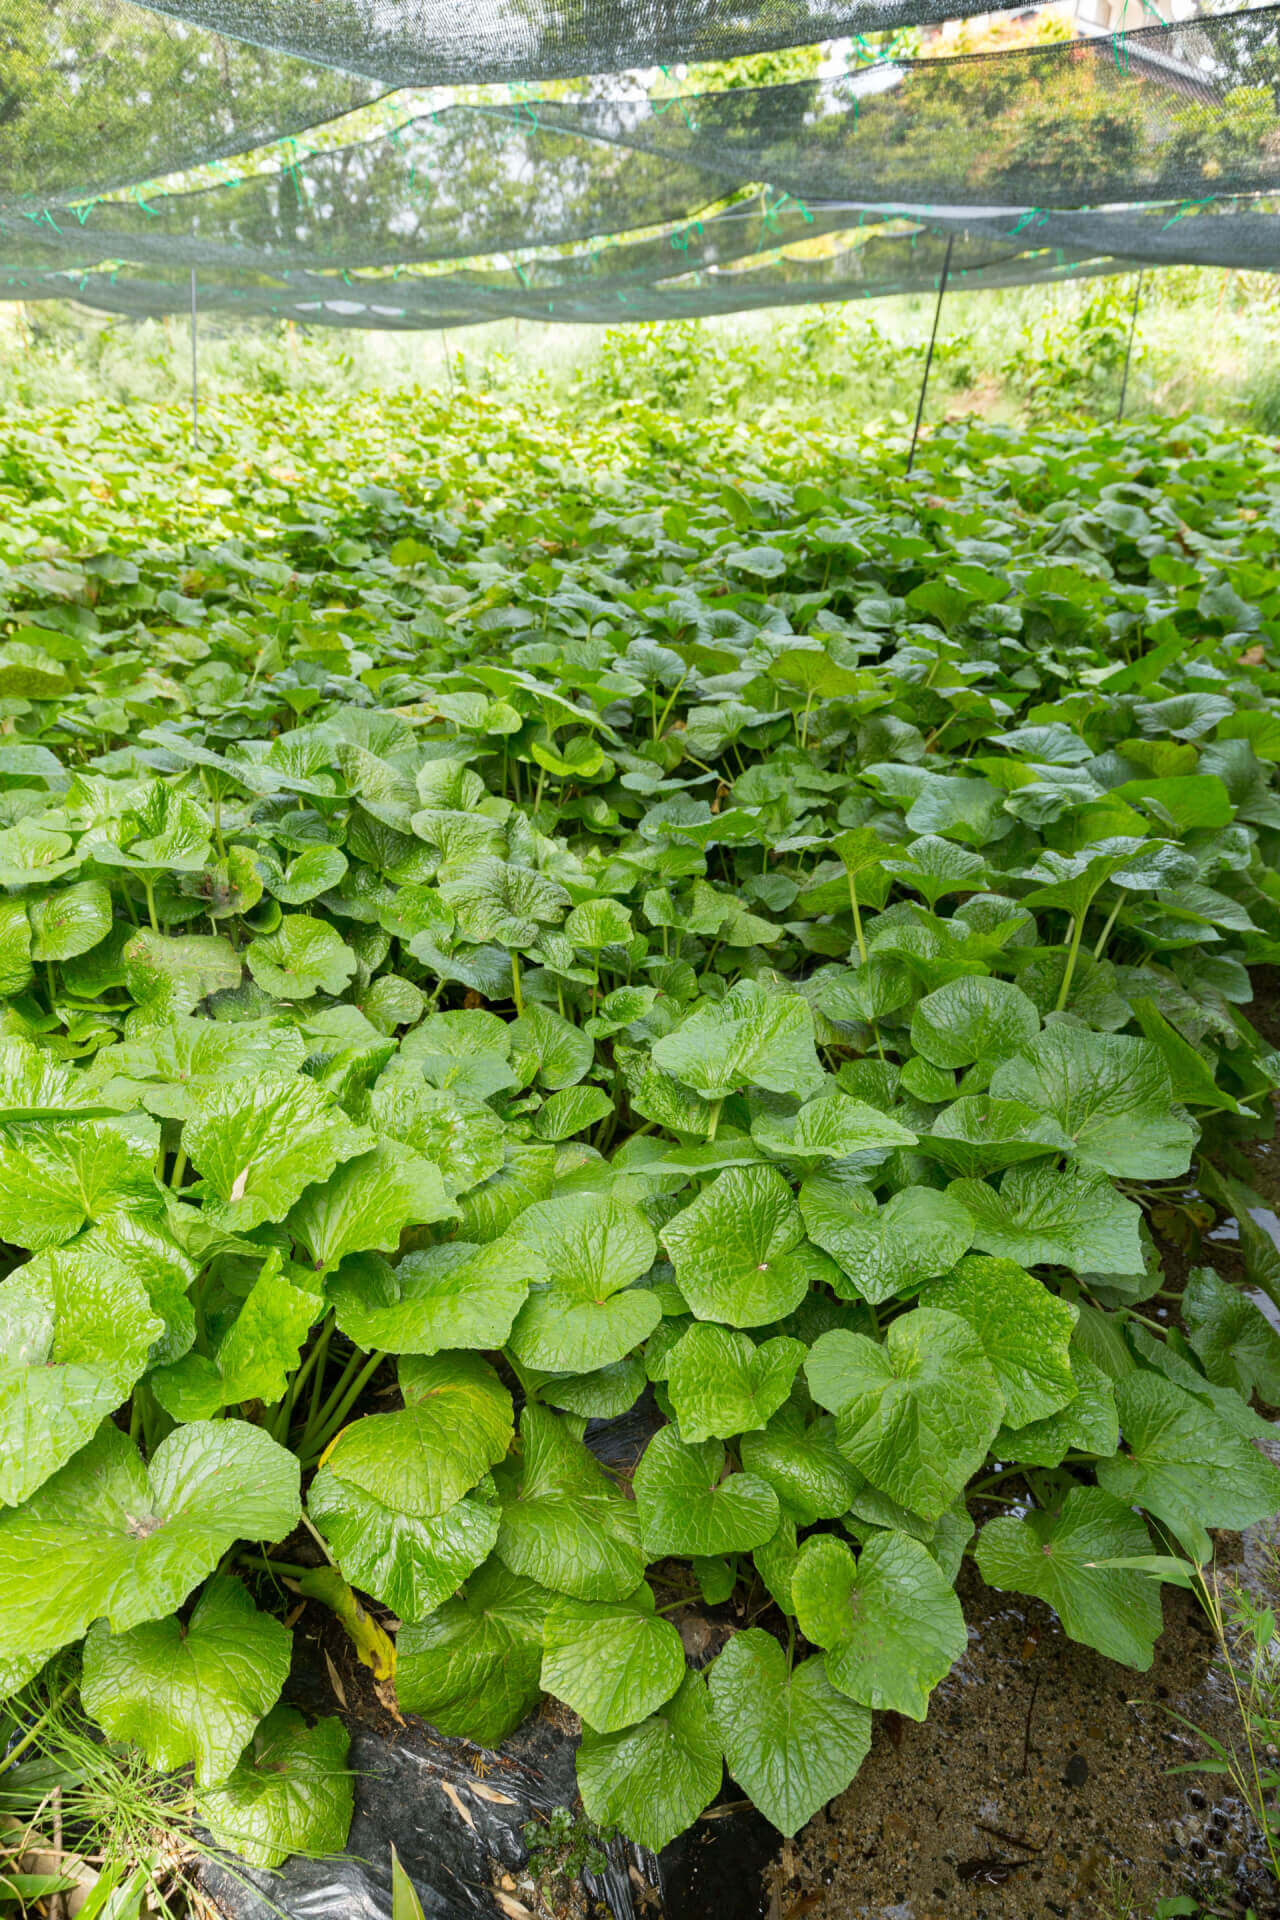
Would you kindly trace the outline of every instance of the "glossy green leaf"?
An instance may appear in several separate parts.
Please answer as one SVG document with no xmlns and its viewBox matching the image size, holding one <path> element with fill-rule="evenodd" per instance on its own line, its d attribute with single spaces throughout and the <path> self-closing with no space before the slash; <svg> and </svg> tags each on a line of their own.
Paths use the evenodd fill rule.
<svg viewBox="0 0 1280 1920">
<path fill-rule="evenodd" d="M 682 1442 L 674 1428 L 664 1427 L 651 1438 L 634 1476 L 635 1501 L 645 1551 L 655 1558 L 668 1554 L 711 1556 L 748 1550 L 764 1544 L 776 1531 L 780 1516 L 779 1500 L 770 1483 L 748 1472 L 726 1473 L 725 1447 L 718 1439 L 691 1446 Z"/>
<path fill-rule="evenodd" d="M 93 1440 L 20 1507 L 0 1513 L 0 1658 L 30 1647 L 55 1647 L 77 1637 L 96 1618 L 105 1617 L 117 1633 L 175 1609 L 237 1539 L 280 1540 L 295 1526 L 299 1512 L 297 1460 L 259 1429 L 236 1419 L 181 1426 L 160 1443 L 147 1466 L 121 1430 L 106 1423 Z"/>
<path fill-rule="evenodd" d="M 284 1270 L 278 1251 L 269 1256 L 228 1326 L 211 1342 L 209 1353 L 190 1352 L 170 1365 L 157 1368 L 150 1378 L 151 1389 L 161 1406 L 175 1418 L 183 1421 L 209 1419 L 225 1406 L 256 1401 L 272 1404 L 284 1395 L 290 1373 L 296 1368 L 305 1338 L 323 1310 L 323 1301 L 308 1272 L 295 1268 Z"/>
<path fill-rule="evenodd" d="M 1032 1466 L 1057 1467 L 1072 1450 L 1104 1457 L 1114 1453 L 1119 1443 L 1119 1424 L 1112 1378 L 1074 1346 L 1069 1359 L 1076 1393 L 1066 1405 L 1054 1413 L 1017 1428 L 1003 1427 L 993 1443 L 993 1450 L 1001 1458 Z"/>
<path fill-rule="evenodd" d="M 368 1122 L 378 1133 L 400 1142 L 436 1167 L 450 1197 L 471 1189 L 498 1171 L 504 1161 L 504 1128 L 496 1113 L 482 1100 L 454 1090 L 434 1087 L 419 1079 L 406 1079 L 376 1086 L 369 1101 Z"/>
<path fill-rule="evenodd" d="M 43 899 L 32 901 L 28 908 L 32 933 L 30 956 L 37 961 L 61 961 L 89 951 L 105 938 L 113 924 L 111 891 L 99 881 L 86 881 L 48 893 Z"/>
<path fill-rule="evenodd" d="M 325 1182 L 311 1185 L 288 1215 L 289 1232 L 308 1249 L 317 1268 L 333 1269 L 349 1254 L 371 1250 L 395 1251 L 405 1229 L 439 1221 L 457 1213 L 436 1165 L 394 1143 L 384 1141 L 336 1168 Z"/>
<path fill-rule="evenodd" d="M 645 1573 L 636 1504 L 626 1499 L 578 1438 L 567 1418 L 529 1402 L 521 1417 L 519 1454 L 495 1473 L 503 1512 L 496 1553 L 510 1570 L 568 1597 L 597 1601 L 618 1600 L 635 1591 Z"/>
<path fill-rule="evenodd" d="M 726 1169 L 662 1230 L 661 1239 L 671 1257 L 682 1292 L 698 1318 L 723 1321 L 736 1328 L 763 1325 L 782 1318 L 799 1304 L 813 1283 L 827 1276 L 824 1255 L 805 1245 L 800 1211 L 784 1178 L 774 1167 L 752 1167 Z"/>
<path fill-rule="evenodd" d="M 668 1389 L 683 1440 L 691 1443 L 714 1438 L 727 1438 L 763 1427 L 789 1396 L 792 1383 L 807 1351 L 801 1341 L 780 1337 L 754 1344 L 747 1334 L 694 1321 L 671 1350 L 667 1375 Z"/>
<path fill-rule="evenodd" d="M 514 1432 L 511 1398 L 492 1367 L 477 1354 L 449 1352 L 429 1358 L 413 1357 L 401 1361 L 400 1378 L 406 1406 L 398 1412 L 370 1414 L 349 1423 L 326 1455 L 325 1464 L 333 1476 L 396 1512 L 424 1521 L 445 1514 L 505 1456 Z"/>
<path fill-rule="evenodd" d="M 813 1535 L 801 1546 L 791 1584 L 800 1628 L 807 1640 L 826 1649 L 826 1673 L 833 1687 L 867 1707 L 891 1710 L 921 1721 L 927 1715 L 929 1694 L 967 1647 L 967 1632 L 960 1604 L 950 1580 L 926 1547 L 903 1532 L 873 1533 L 855 1558 L 849 1547 L 832 1535 Z"/>
<path fill-rule="evenodd" d="M 804 1409 L 793 1401 L 780 1408 L 763 1431 L 744 1432 L 739 1449 L 743 1469 L 773 1487 L 783 1511 L 801 1525 L 814 1525 L 818 1520 L 838 1518 L 847 1513 L 863 1479 L 837 1447 L 834 1419 L 824 1414 L 807 1421 Z"/>
<path fill-rule="evenodd" d="M 1005 1404 L 996 1375 L 971 1324 L 953 1312 L 922 1306 L 891 1322 L 884 1345 L 861 1334 L 837 1330 L 822 1335 L 812 1348 L 805 1370 L 814 1399 L 837 1415 L 836 1430 L 840 1450 L 873 1485 L 926 1519 L 935 1518 L 950 1504 L 982 1462 L 1002 1418 Z"/>
<path fill-rule="evenodd" d="M 920 1141 L 920 1150 L 956 1175 L 976 1176 L 1069 1151 L 1072 1143 L 1055 1118 L 1040 1108 L 1021 1099 L 997 1098 L 986 1095 L 964 1095 L 942 1110 Z"/>
<path fill-rule="evenodd" d="M 1078 1161 L 1113 1176 L 1140 1179 L 1175 1178 L 1187 1171 L 1195 1135 L 1193 1126 L 1174 1106 L 1168 1071 L 1157 1049 L 1147 1040 L 1062 1026 L 1047 1027 L 1022 1053 L 999 1064 L 991 1078 L 991 1094 L 997 1098 L 1018 1100 L 1042 1113 L 1062 1128 Z"/>
<path fill-rule="evenodd" d="M 974 1224 L 958 1182 L 947 1194 L 928 1187 L 906 1188 L 878 1206 L 870 1192 L 849 1191 L 819 1178 L 806 1181 L 800 1192 L 800 1206 L 808 1236 L 834 1258 L 841 1275 L 833 1284 L 843 1298 L 862 1298 L 875 1305 L 912 1290 L 923 1282 L 950 1269 L 974 1241 Z"/>
<path fill-rule="evenodd" d="M 1190 1342 L 1212 1383 L 1234 1389 L 1247 1399 L 1254 1390 L 1271 1405 L 1280 1405 L 1280 1335 L 1259 1307 L 1247 1295 L 1227 1285 L 1210 1267 L 1193 1268 L 1182 1296 L 1182 1314 L 1188 1328 Z"/>
<path fill-rule="evenodd" d="M 1127 1504 L 1139 1506 L 1168 1527 L 1196 1561 L 1205 1562 L 1212 1550 L 1208 1527 L 1242 1528 L 1280 1511 L 1280 1471 L 1193 1395 L 1157 1374 L 1142 1371 L 1114 1383 L 1122 1440 L 1121 1451 L 1097 1467 L 1099 1485 Z"/>
<path fill-rule="evenodd" d="M 1075 1487 L 1066 1497 L 1059 1512 L 1037 1511 L 1022 1519 L 1000 1517 L 987 1522 L 979 1536 L 975 1559 L 987 1585 L 1039 1598 L 1054 1608 L 1068 1637 L 1143 1672 L 1150 1666 L 1162 1619 L 1158 1584 L 1140 1572 L 1106 1567 L 1106 1560 L 1150 1554 L 1151 1544 L 1146 1528 L 1128 1506 L 1101 1488 Z"/>
<path fill-rule="evenodd" d="M 531 1580 L 513 1574 L 498 1559 L 490 1559 L 465 1583 L 458 1597 L 448 1600 L 419 1625 L 406 1625 L 397 1636 L 396 1690 L 403 1711 L 418 1713 L 442 1734 L 466 1738 L 482 1746 L 496 1747 L 526 1716 L 539 1699 L 545 1619 L 555 1597 Z"/>
<path fill-rule="evenodd" d="M 592 1731 L 607 1734 L 635 1724 L 663 1705 L 680 1687 L 686 1672 L 684 1648 L 675 1626 L 655 1614 L 652 1591 L 643 1583 L 634 1594 L 613 1602 L 589 1602 L 560 1598 L 551 1607 L 546 1620 L 540 1685 L 570 1707 Z"/>
<path fill-rule="evenodd" d="M 209 1580 L 185 1625 L 172 1616 L 113 1634 L 99 1621 L 85 1642 L 81 1694 L 86 1709 L 114 1739 L 136 1743 L 156 1770 L 167 1773 L 193 1762 L 197 1786 L 210 1787 L 230 1775 L 259 1723 L 277 1701 L 289 1672 L 291 1635 L 279 1622 L 258 1610 L 241 1580 L 220 1574 Z"/>
<path fill-rule="evenodd" d="M 34 1121 L 0 1127 L 0 1214 L 6 1239 L 33 1252 L 66 1243 L 85 1226 L 121 1213 L 143 1213 L 154 1209 L 157 1197 L 154 1169 L 154 1129 L 106 1120 L 72 1120 L 68 1125 Z"/>
<path fill-rule="evenodd" d="M 400 1353 L 433 1354 L 447 1349 L 492 1349 L 503 1345 L 534 1280 L 546 1277 L 541 1256 L 506 1235 L 484 1246 L 456 1240 L 405 1254 L 394 1267 L 380 1259 L 348 1261 L 327 1283 L 339 1327 L 360 1347 Z"/>
<path fill-rule="evenodd" d="M 382 1500 L 325 1465 L 314 1475 L 307 1497 L 308 1513 L 324 1534 L 346 1580 L 385 1605 L 402 1621 L 421 1621 L 441 1606 L 490 1554 L 497 1540 L 500 1514 L 491 1478 L 482 1478 L 464 1496 L 438 1515 L 424 1517 L 402 1509 L 398 1482 Z"/>
<path fill-rule="evenodd" d="M 704 1002 L 675 1031 L 655 1042 L 652 1052 L 653 1064 L 708 1101 L 718 1101 L 740 1088 L 755 1086 L 803 1098 L 821 1087 L 822 1073 L 815 1053 L 812 1015 L 807 1002 L 800 995 L 768 992 L 750 980 L 740 980 L 720 1002 Z"/>
<path fill-rule="evenodd" d="M 953 1181 L 947 1193 L 964 1207 L 973 1219 L 973 1244 L 983 1252 L 1006 1257 L 1025 1265 L 1054 1264 L 1078 1273 L 1123 1274 L 1142 1270 L 1143 1258 L 1139 1235 L 1142 1213 L 1135 1203 L 1124 1198 L 1101 1173 L 1079 1165 L 1062 1169 L 1040 1165 L 1010 1167 L 996 1187 L 974 1180 Z"/>
<path fill-rule="evenodd" d="M 246 952 L 246 962 L 255 981 L 274 999 L 289 1001 L 307 1000 L 320 991 L 337 996 L 348 986 L 356 970 L 356 956 L 343 941 L 335 928 L 323 921 L 304 915 L 286 915 L 275 932 L 252 941 Z"/>
<path fill-rule="evenodd" d="M 993 1062 L 1008 1058 L 1036 1036 L 1041 1023 L 1033 1002 L 1015 985 L 993 977 L 970 976 L 947 982 L 918 1003 L 912 1014 L 911 1037 L 913 1047 L 940 1068 L 963 1068 L 977 1061 Z"/>
<path fill-rule="evenodd" d="M 770 1154 L 792 1162 L 802 1169 L 819 1165 L 825 1160 L 842 1160 L 859 1153 L 885 1154 L 898 1147 L 914 1145 L 917 1136 L 884 1113 L 836 1091 L 806 1102 L 794 1116 L 761 1115 L 752 1125 L 752 1137 Z"/>
<path fill-rule="evenodd" d="M 102 1418 L 120 1405 L 147 1366 L 149 1350 L 164 1327 L 144 1287 L 125 1267 L 72 1246 L 38 1255 L 0 1284 L 0 1506 L 17 1506 L 91 1438 Z"/>
<path fill-rule="evenodd" d="M 349 1735 L 341 1720 L 327 1717 L 308 1727 L 300 1714 L 287 1707 L 276 1707 L 259 1728 L 249 1750 L 223 1785 L 202 1793 L 196 1802 L 199 1816 L 217 1844 L 233 1851 L 255 1867 L 277 1867 L 291 1852 L 322 1856 L 340 1851 L 345 1844 L 354 1806 L 354 1779 L 347 1766 Z"/>
<path fill-rule="evenodd" d="M 1012 1261 L 968 1254 L 951 1275 L 933 1284 L 921 1298 L 929 1309 L 943 1309 L 966 1320 L 977 1335 L 1004 1397 L 1006 1421 L 1019 1426 L 1053 1413 L 1069 1402 L 1075 1391 L 1068 1347 L 1077 1321 L 1077 1309 Z"/>
<path fill-rule="evenodd" d="M 305 1076 L 277 1080 L 265 1077 L 248 1083 L 234 1082 L 209 1086 L 184 1129 L 183 1144 L 222 1225 L 241 1233 L 266 1222 L 283 1219 L 312 1183 L 326 1181 L 338 1164 L 366 1150 L 370 1136 L 352 1125 L 336 1101 Z"/>
<path fill-rule="evenodd" d="M 711 1667 L 708 1680 L 714 1718 L 730 1773 L 775 1827 L 788 1836 L 798 1831 L 822 1806 L 850 1784 L 870 1749 L 871 1715 L 832 1686 L 827 1661 L 819 1654 L 788 1670 L 786 1653 L 774 1638 L 757 1628 L 735 1634 Z"/>
<path fill-rule="evenodd" d="M 576 1761 L 578 1784 L 586 1814 L 600 1826 L 618 1826 L 638 1843 L 657 1851 L 692 1823 L 718 1793 L 723 1775 L 722 1750 L 703 1679 L 690 1671 L 673 1699 L 637 1725 L 614 1733 L 597 1733 L 585 1728 Z"/>
</svg>

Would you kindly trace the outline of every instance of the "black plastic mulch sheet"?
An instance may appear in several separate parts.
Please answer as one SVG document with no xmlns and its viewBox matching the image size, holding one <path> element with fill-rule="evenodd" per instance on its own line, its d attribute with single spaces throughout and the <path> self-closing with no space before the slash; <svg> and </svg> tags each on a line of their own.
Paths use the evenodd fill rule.
<svg viewBox="0 0 1280 1920">
<path fill-rule="evenodd" d="M 414 1884 L 427 1920 L 473 1920 L 473 1916 L 513 1916 L 518 1893 L 500 1899 L 503 1874 L 515 1881 L 528 1855 L 520 1833 L 525 1822 L 575 1801 L 574 1744 L 545 1720 L 534 1718 L 489 1755 L 463 1741 L 446 1740 L 419 1726 L 393 1742 L 363 1731 L 353 1735 L 349 1763 L 355 1776 L 356 1810 L 346 1854 L 317 1861 L 295 1856 L 273 1873 L 211 1863 L 202 1876 L 204 1888 L 231 1920 L 391 1920 L 391 1846 Z M 584 1884 L 601 1912 L 626 1920 L 638 1915 L 637 1885 L 659 1899 L 660 1871 L 654 1857 L 614 1841 L 606 1875 Z"/>
</svg>

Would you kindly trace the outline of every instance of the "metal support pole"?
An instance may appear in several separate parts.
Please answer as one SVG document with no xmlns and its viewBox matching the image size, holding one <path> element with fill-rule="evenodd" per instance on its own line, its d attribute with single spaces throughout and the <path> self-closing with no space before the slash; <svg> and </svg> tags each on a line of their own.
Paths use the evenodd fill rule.
<svg viewBox="0 0 1280 1920">
<path fill-rule="evenodd" d="M 191 290 L 191 357 L 192 435 L 193 451 L 198 452 L 199 446 L 197 335 L 197 301 L 196 270 L 193 265 L 190 276 Z"/>
<path fill-rule="evenodd" d="M 954 238 L 953 232 L 948 239 L 939 286 L 932 331 L 930 337 L 906 470 L 907 474 L 911 475 L 924 408 L 943 299 L 948 277 Z"/>
<path fill-rule="evenodd" d="M 445 367 L 447 376 L 449 393 L 451 402 L 454 396 L 454 379 L 447 331 L 442 328 L 441 334 L 444 351 Z"/>
<path fill-rule="evenodd" d="M 1118 424 L 1122 419 L 1126 400 L 1130 363 L 1136 328 L 1143 277 L 1145 269 L 1140 268 L 1136 280 L 1130 326 L 1123 371 L 1122 385 L 1116 419 Z"/>
</svg>

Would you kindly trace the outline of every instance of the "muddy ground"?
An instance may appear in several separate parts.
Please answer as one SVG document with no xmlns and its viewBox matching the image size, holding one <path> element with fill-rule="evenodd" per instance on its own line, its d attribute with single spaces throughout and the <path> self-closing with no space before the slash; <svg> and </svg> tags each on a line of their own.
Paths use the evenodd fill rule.
<svg viewBox="0 0 1280 1920">
<path fill-rule="evenodd" d="M 1188 1595 L 1166 1595 L 1166 1626 L 1151 1672 L 1139 1676 L 1067 1641 L 1047 1608 L 991 1592 L 970 1568 L 960 1586 L 970 1628 L 969 1651 L 934 1695 L 925 1724 L 879 1718 L 878 1737 L 856 1781 L 769 1864 L 757 1913 L 825 1920 L 1041 1920 L 1041 1915 L 1145 1920 L 1160 1897 L 1189 1891 L 1214 1900 L 1214 1911 L 1275 1920 L 1280 1911 L 1232 1797 L 1213 1776 L 1170 1774 L 1204 1750 L 1177 1716 L 1222 1738 L 1232 1733 L 1234 1704 L 1206 1624 Z M 1253 1540 L 1240 1573 L 1256 1579 L 1263 1573 L 1260 1542 Z"/>
</svg>

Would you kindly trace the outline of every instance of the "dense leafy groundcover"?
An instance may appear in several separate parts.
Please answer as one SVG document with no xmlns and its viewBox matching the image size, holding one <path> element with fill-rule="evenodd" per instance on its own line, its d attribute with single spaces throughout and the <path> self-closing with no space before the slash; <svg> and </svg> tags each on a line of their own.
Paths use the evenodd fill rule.
<svg viewBox="0 0 1280 1920">
<path fill-rule="evenodd" d="M 917 469 L 807 435 L 770 448 L 632 408 L 597 426 L 408 398 L 379 417 L 238 403 L 190 469 L 163 417 L 67 416 L 8 430 L 0 455 L 0 1226 L 0 1677 L 10 1691 L 79 1644 L 85 1708 L 164 1770 L 191 1765 L 207 1829 L 260 1864 L 343 1845 L 351 1804 L 344 1726 L 281 1706 L 297 1591 L 336 1606 L 394 1677 L 401 1708 L 493 1745 L 551 1694 L 582 1719 L 577 1777 L 588 1816 L 660 1847 L 734 1780 L 787 1833 L 856 1775 L 879 1708 L 918 1718 L 966 1643 L 955 1579 L 966 1554 L 991 1586 L 1047 1601 L 1071 1637 L 1144 1668 L 1161 1625 L 1160 1577 L 1280 1505 L 1258 1405 L 1280 1403 L 1280 1341 L 1246 1290 L 1203 1265 L 1170 1289 L 1150 1223 L 1192 1234 L 1209 1198 L 1240 1217 L 1255 1284 L 1280 1285 L 1238 1185 L 1240 1143 L 1267 1130 L 1280 1063 L 1249 1019 L 1250 966 L 1280 958 L 1279 459 L 1202 423 L 1020 438 L 976 426 L 941 433 Z M 661 1419 L 630 1479 L 599 1463 L 583 1434 L 652 1392 Z M 699 1672 L 670 1615 L 733 1598 L 731 1637 Z"/>
</svg>

